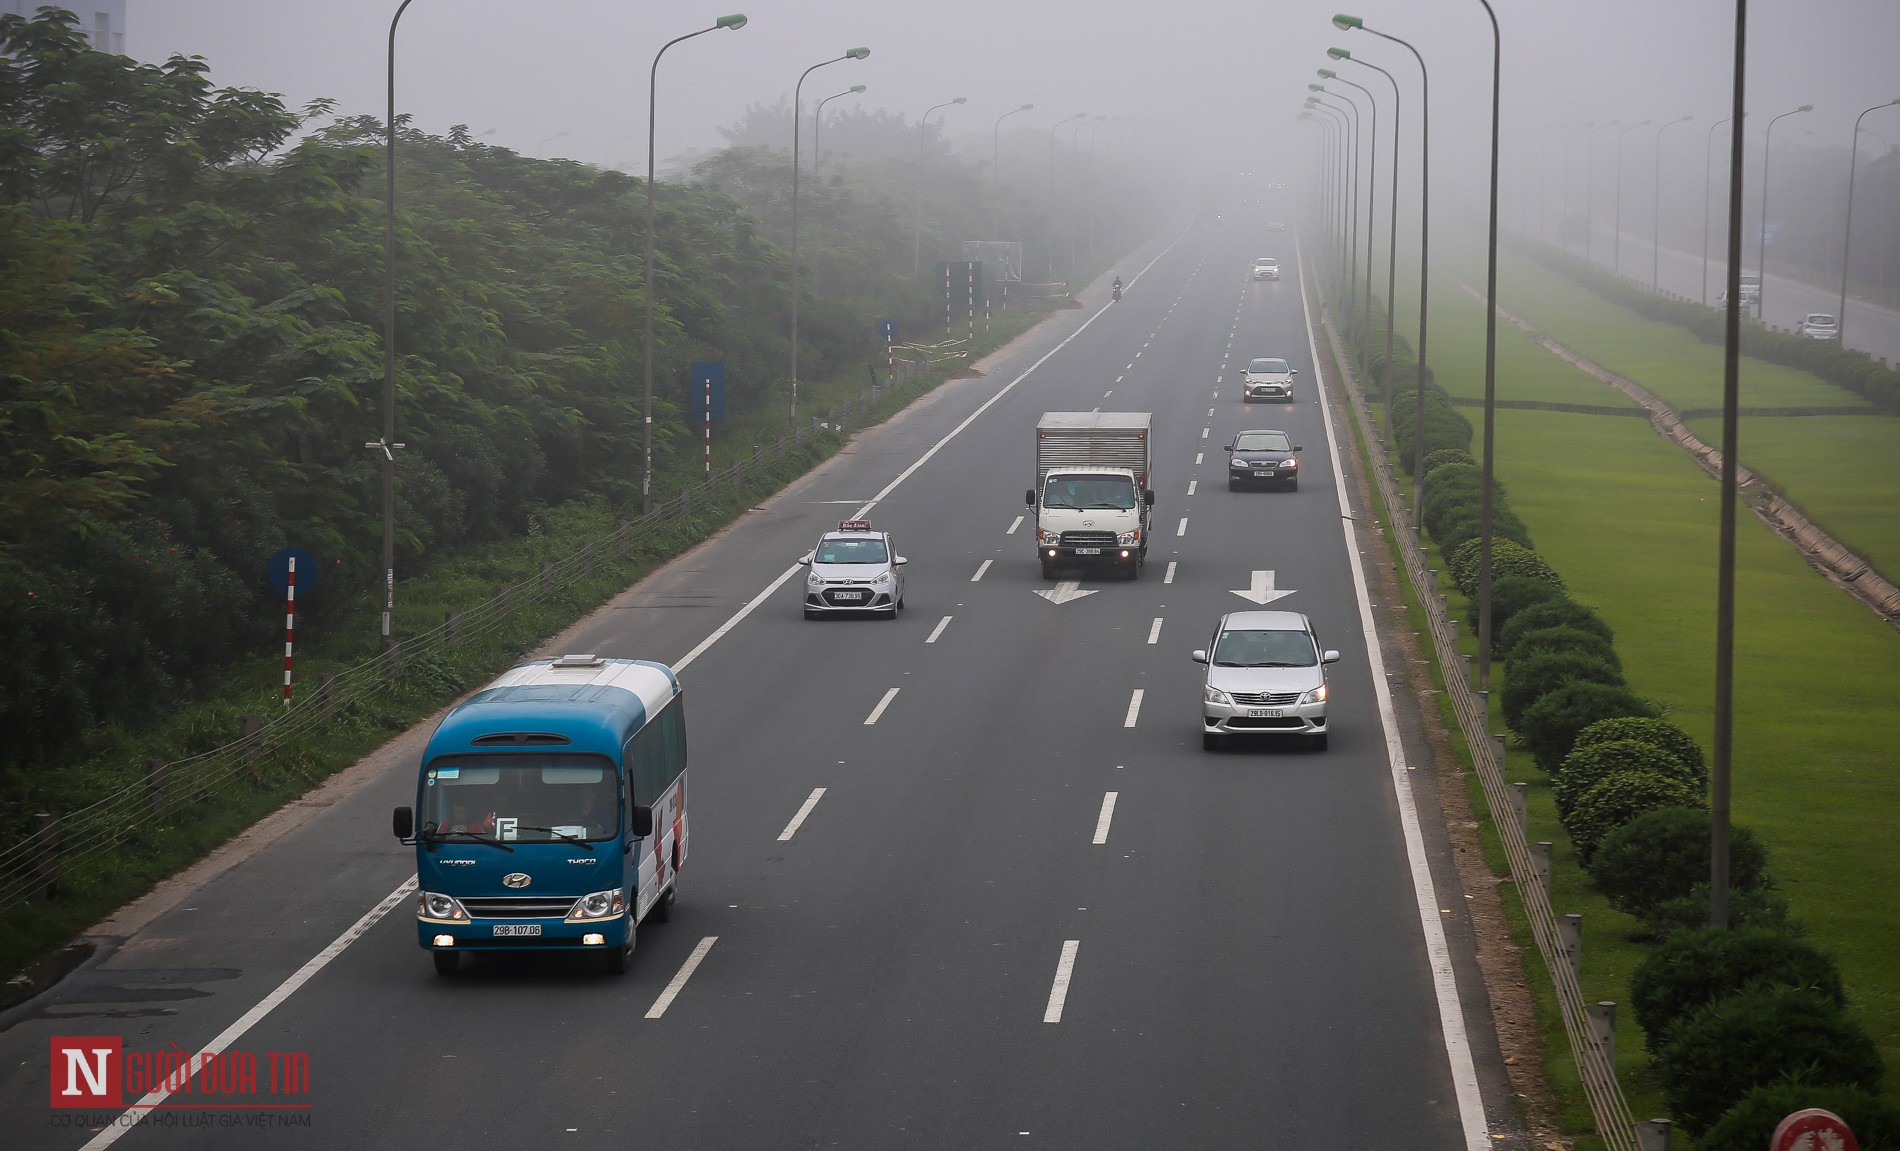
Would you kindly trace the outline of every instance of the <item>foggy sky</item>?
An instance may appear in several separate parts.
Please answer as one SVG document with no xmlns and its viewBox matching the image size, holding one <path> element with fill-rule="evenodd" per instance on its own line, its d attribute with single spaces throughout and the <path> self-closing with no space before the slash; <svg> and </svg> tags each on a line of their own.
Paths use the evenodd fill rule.
<svg viewBox="0 0 1900 1151">
<path fill-rule="evenodd" d="M 935 0 L 731 0 L 658 4 L 611 0 L 414 0 L 403 19 L 398 42 L 398 107 L 431 133 L 464 122 L 487 143 L 636 170 L 644 168 L 647 70 L 660 43 L 740 9 L 751 18 L 745 29 L 712 33 L 672 48 L 661 67 L 659 156 L 722 146 L 714 127 L 735 120 L 748 104 L 786 97 L 802 68 L 864 44 L 872 57 L 822 68 L 805 86 L 808 101 L 864 82 L 863 107 L 886 107 L 913 119 L 929 105 L 967 95 L 969 104 L 947 110 L 947 135 L 987 141 L 996 116 L 1029 101 L 1037 110 L 1010 119 L 1005 130 L 1029 135 L 1079 111 L 1141 118 L 1125 140 L 1185 169 L 1219 171 L 1311 155 L 1309 134 L 1291 123 L 1316 68 L 1330 66 L 1383 94 L 1381 77 L 1325 59 L 1328 45 L 1344 47 L 1414 84 L 1417 70 L 1403 50 L 1364 32 L 1339 32 L 1328 22 L 1338 6 L 1417 46 L 1431 69 L 1435 183 L 1479 178 L 1484 157 L 1491 35 L 1479 0 L 1257 0 Z M 1504 37 L 1506 169 L 1565 122 L 1694 118 L 1704 126 L 1727 115 L 1733 0 L 1494 0 Z M 397 0 L 128 0 L 127 50 L 154 62 L 174 52 L 206 56 L 214 83 L 279 91 L 293 104 L 332 96 L 343 113 L 383 114 L 386 35 Z M 1804 102 L 1817 107 L 1799 126 L 1843 143 L 1859 110 L 1900 95 L 1900 4 L 1893 0 L 1757 0 L 1751 5 L 1750 126 Z M 1900 109 L 1867 117 L 1867 127 L 1900 142 Z M 1681 132 L 1685 152 L 1701 134 Z"/>
</svg>

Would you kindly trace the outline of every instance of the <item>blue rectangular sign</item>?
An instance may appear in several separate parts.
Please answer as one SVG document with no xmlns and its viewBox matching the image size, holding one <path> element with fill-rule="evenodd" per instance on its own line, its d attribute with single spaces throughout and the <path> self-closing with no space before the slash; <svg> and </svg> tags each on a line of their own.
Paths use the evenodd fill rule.
<svg viewBox="0 0 1900 1151">
<path fill-rule="evenodd" d="M 722 421 L 724 417 L 724 394 L 725 372 L 723 361 L 696 361 L 690 365 L 691 382 L 689 389 L 692 421 L 704 422 L 707 418 L 708 383 L 710 386 L 711 420 Z"/>
</svg>

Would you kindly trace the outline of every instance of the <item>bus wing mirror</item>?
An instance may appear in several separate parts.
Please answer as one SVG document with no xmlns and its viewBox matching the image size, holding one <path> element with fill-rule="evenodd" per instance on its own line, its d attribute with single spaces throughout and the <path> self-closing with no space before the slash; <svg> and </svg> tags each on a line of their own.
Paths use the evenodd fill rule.
<svg viewBox="0 0 1900 1151">
<path fill-rule="evenodd" d="M 412 808 L 407 806 L 399 806 L 394 809 L 392 819 L 392 829 L 395 836 L 400 840 L 408 840 L 414 837 L 414 812 Z"/>
<path fill-rule="evenodd" d="M 653 814 L 650 806 L 642 805 L 634 805 L 631 809 L 630 829 L 634 837 L 643 839 L 651 835 L 653 831 Z"/>
</svg>

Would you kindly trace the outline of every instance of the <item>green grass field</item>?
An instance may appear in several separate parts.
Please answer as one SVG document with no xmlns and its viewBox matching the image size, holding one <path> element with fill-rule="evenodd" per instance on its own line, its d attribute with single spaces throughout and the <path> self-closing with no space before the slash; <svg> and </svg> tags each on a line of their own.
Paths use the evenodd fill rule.
<svg viewBox="0 0 1900 1151">
<path fill-rule="evenodd" d="M 1794 548 L 1745 513 L 1739 520 L 1734 808 L 1736 821 L 1754 828 L 1770 848 L 1772 871 L 1815 941 L 1838 957 L 1848 984 L 1853 1014 L 1872 1032 L 1889 1064 L 1888 1088 L 1900 1088 L 1900 919 L 1891 915 L 1892 892 L 1900 889 L 1900 852 L 1891 851 L 1889 829 L 1900 821 L 1900 726 L 1892 684 L 1900 680 L 1900 635 L 1809 568 Z M 1707 745 L 1711 737 L 1718 494 L 1714 482 L 1640 420 L 1506 409 L 1497 416 L 1498 475 L 1541 552 L 1566 578 L 1575 597 L 1599 610 L 1617 632 L 1617 645 L 1634 689 L 1670 708 L 1671 717 Z M 1584 990 L 1589 997 L 1627 1001 L 1626 975 L 1645 953 L 1631 922 L 1596 897 L 1566 847 L 1559 846 L 1555 907 L 1586 915 Z M 1482 372 L 1482 306 L 1466 297 L 1441 301 L 1434 290 L 1433 365 L 1452 394 L 1475 395 Z M 1532 779 L 1532 837 L 1565 844 L 1546 787 L 1527 755 L 1513 753 L 1510 777 Z M 1638 1107 L 1653 1097 L 1636 1031 L 1624 1019 L 1619 1027 L 1622 1078 Z M 1522 370 L 1568 389 L 1581 374 L 1548 353 Z M 1828 445 L 1814 440 L 1806 446 L 1816 465 L 1826 464 Z M 1859 506 L 1870 521 L 1882 513 L 1878 497 Z M 1817 402 L 1844 403 L 1845 393 L 1829 388 Z M 1578 339 L 1577 348 L 1593 358 L 1613 358 Z M 1507 345 L 1500 327 L 1500 394 Z M 1780 479 L 1773 456 L 1757 464 Z M 1830 465 L 1852 475 L 1859 462 Z M 1784 396 L 1750 402 L 1801 402 Z"/>
</svg>

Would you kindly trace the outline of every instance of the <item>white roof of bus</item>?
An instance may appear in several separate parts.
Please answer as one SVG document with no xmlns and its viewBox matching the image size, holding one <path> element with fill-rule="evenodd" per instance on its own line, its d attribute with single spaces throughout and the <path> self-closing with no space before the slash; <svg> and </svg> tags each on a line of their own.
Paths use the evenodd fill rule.
<svg viewBox="0 0 1900 1151">
<path fill-rule="evenodd" d="M 678 693 L 678 680 L 670 668 L 657 662 L 603 657 L 599 662 L 579 663 L 584 657 L 566 657 L 566 667 L 561 660 L 535 662 L 516 666 L 488 685 L 488 689 L 549 684 L 572 686 L 595 685 L 617 687 L 631 692 L 640 698 L 649 717 L 655 714 Z"/>
</svg>

